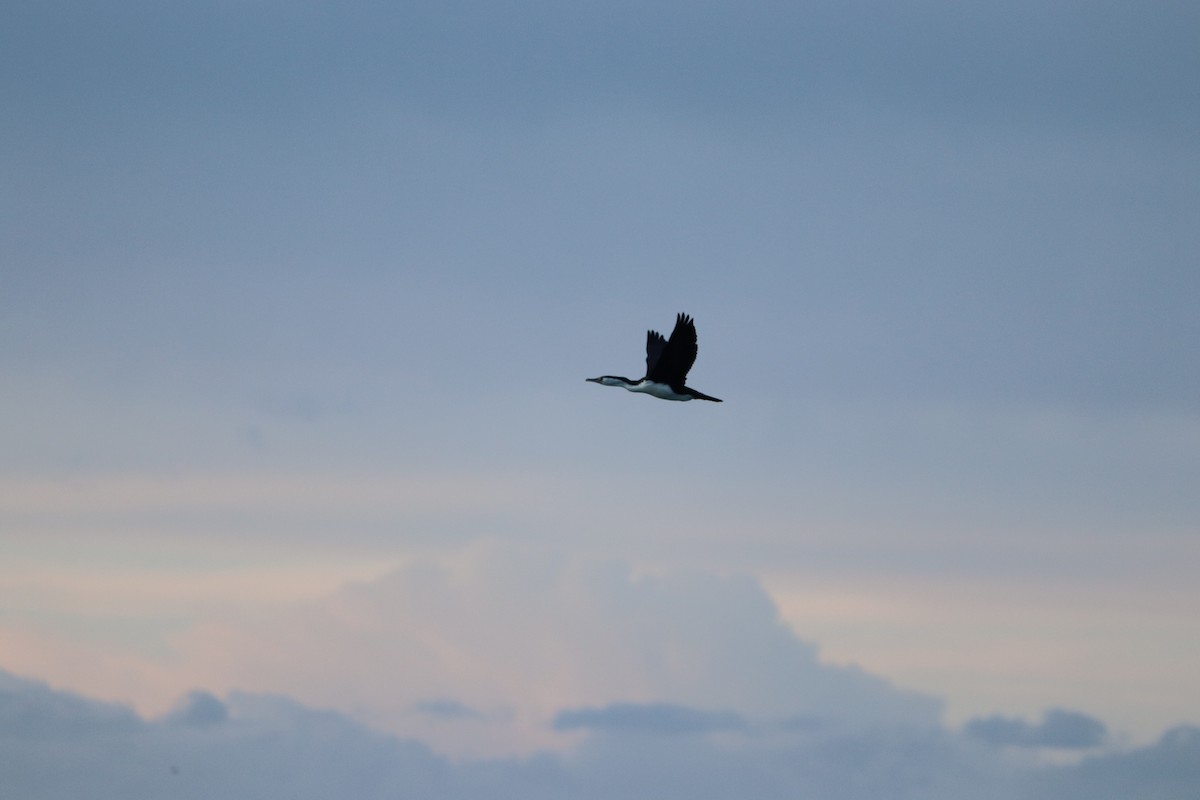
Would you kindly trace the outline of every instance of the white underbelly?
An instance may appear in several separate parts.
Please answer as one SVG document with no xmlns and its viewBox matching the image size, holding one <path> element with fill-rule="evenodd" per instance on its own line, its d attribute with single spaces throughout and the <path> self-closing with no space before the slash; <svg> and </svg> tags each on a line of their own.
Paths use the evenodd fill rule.
<svg viewBox="0 0 1200 800">
<path fill-rule="evenodd" d="M 677 394 L 669 385 L 647 381 L 643 381 L 630 389 L 631 391 L 645 393 L 660 399 L 676 401 L 687 401 L 693 399 L 691 396 L 684 394 Z"/>
</svg>

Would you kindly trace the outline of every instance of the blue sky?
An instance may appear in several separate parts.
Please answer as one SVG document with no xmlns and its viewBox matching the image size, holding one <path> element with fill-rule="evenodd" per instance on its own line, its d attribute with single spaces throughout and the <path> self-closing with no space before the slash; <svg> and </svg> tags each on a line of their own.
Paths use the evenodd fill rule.
<svg viewBox="0 0 1200 800">
<path fill-rule="evenodd" d="M 1200 452 L 1200 135 L 1200 14 L 1187 3 L 1114 4 L 610 3 L 586 9 L 547 3 L 263 3 L 47 3 L 0 12 L 0 413 L 0 663 L 19 702 L 118 703 L 139 732 L 169 725 L 171 709 L 194 689 L 233 711 L 205 730 L 217 760 L 228 757 L 226 723 L 258 725 L 254 696 L 338 716 L 337 729 L 447 759 L 555 758 L 576 787 L 643 748 L 628 719 L 701 729 L 656 740 L 664 767 L 706 752 L 727 785 L 777 774 L 773 753 L 819 753 L 918 730 L 932 760 L 967 782 L 998 773 L 1029 782 L 1062 724 L 1104 735 L 1064 750 L 1131 777 L 1175 725 L 1200 723 L 1200 641 L 1196 635 Z M 668 331 L 678 311 L 696 316 L 701 352 L 689 382 L 725 404 L 670 404 L 583 383 L 596 374 L 639 375 L 646 328 Z M 484 769 L 500 795 L 530 777 Z"/>
</svg>

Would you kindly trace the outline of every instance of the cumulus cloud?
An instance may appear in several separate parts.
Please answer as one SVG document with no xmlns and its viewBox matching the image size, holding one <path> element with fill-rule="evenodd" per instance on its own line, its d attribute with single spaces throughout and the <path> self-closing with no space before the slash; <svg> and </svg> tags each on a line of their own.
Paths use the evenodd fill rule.
<svg viewBox="0 0 1200 800">
<path fill-rule="evenodd" d="M 1150 747 L 1095 756 L 1075 765 L 1036 767 L 946 729 L 900 728 L 796 734 L 727 729 L 740 717 L 654 703 L 562 712 L 559 719 L 582 718 L 591 731 L 576 754 L 540 753 L 517 759 L 448 761 L 418 742 L 375 731 L 340 713 L 310 708 L 286 696 L 233 692 L 223 699 L 199 689 L 182 699 L 176 710 L 160 719 L 143 719 L 127 709 L 59 691 L 0 672 L 0 762 L 6 794 L 33 800 L 136 800 L 165 797 L 262 800 L 349 797 L 365 800 L 404 797 L 445 800 L 485 797 L 519 797 L 525 800 L 588 800 L 601 797 L 712 800 L 739 796 L 771 800 L 807 796 L 862 800 L 1034 799 L 1087 800 L 1151 796 L 1163 800 L 1191 799 L 1200 776 L 1200 727 L 1175 728 Z M 646 721 L 682 720 L 694 736 L 645 736 Z M 195 712 L 205 725 L 178 724 Z M 33 719 L 42 720 L 35 733 L 21 726 Z M 211 716 L 218 706 L 224 711 L 218 721 Z"/>
<path fill-rule="evenodd" d="M 1102 721 L 1083 713 L 1062 709 L 1052 709 L 1045 711 L 1041 724 L 1031 724 L 1022 719 L 998 716 L 970 720 L 964 727 L 967 734 L 995 745 L 1005 745 L 1032 748 L 1055 748 L 1078 749 L 1095 747 L 1103 744 L 1107 736 L 1107 727 Z"/>
<path fill-rule="evenodd" d="M 284 692 L 314 704 L 341 709 L 366 722 L 403 735 L 435 736 L 446 751 L 512 753 L 554 744 L 575 716 L 556 728 L 551 723 L 562 709 L 607 708 L 606 720 L 630 711 L 614 703 L 659 703 L 688 708 L 717 709 L 755 718 L 822 718 L 850 726 L 902 725 L 937 726 L 941 707 L 936 699 L 900 689 L 857 668 L 822 662 L 814 646 L 795 637 L 760 584 L 752 578 L 682 571 L 640 576 L 628 565 L 516 553 L 502 548 L 480 547 L 457 559 L 417 560 L 379 580 L 351 585 L 321 601 L 250 625 L 242 621 L 201 627 L 181 643 L 187 662 L 225 687 Z M 512 709 L 511 715 L 473 713 L 481 709 Z"/>
</svg>

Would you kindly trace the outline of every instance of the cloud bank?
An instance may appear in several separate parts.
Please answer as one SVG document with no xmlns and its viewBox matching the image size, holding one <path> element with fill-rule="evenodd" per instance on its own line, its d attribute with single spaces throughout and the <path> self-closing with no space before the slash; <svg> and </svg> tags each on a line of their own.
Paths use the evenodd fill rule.
<svg viewBox="0 0 1200 800">
<path fill-rule="evenodd" d="M 430 737 L 445 751 L 510 755 L 552 745 L 563 733 L 608 726 L 733 727 L 731 714 L 747 718 L 836 720 L 843 727 L 937 726 L 942 708 L 937 699 L 900 689 L 856 667 L 822 662 L 815 647 L 799 638 L 783 623 L 771 598 L 754 578 L 688 571 L 638 575 L 628 564 L 567 558 L 503 547 L 481 546 L 452 559 L 419 559 L 375 581 L 350 584 L 327 598 L 250 622 L 240 619 L 202 625 L 177 642 L 193 681 L 218 681 L 221 690 L 281 691 L 308 703 L 341 710 L 373 725 L 400 735 Z M 717 716 L 698 717 L 681 709 L 706 709 Z"/>
<path fill-rule="evenodd" d="M 145 719 L 126 708 L 67 693 L 0 671 L 0 777 L 8 794 L 32 800 L 132 800 L 167 797 L 262 800 L 349 797 L 366 800 L 415 796 L 432 800 L 490 797 L 570 800 L 606 797 L 677 799 L 836 797 L 845 800 L 982 798 L 1096 800 L 1151 796 L 1168 800 L 1191 798 L 1200 779 L 1200 727 L 1181 727 L 1166 732 L 1156 744 L 1124 752 L 1110 752 L 1067 766 L 1038 766 L 949 731 L 911 728 L 764 734 L 724 724 L 735 720 L 677 706 L 612 707 L 585 713 L 564 711 L 559 718 L 602 729 L 572 754 L 540 753 L 517 759 L 448 761 L 419 742 L 375 731 L 337 712 L 316 710 L 283 696 L 234 692 L 224 699 L 200 690 L 186 696 L 175 711 L 157 719 Z"/>
</svg>

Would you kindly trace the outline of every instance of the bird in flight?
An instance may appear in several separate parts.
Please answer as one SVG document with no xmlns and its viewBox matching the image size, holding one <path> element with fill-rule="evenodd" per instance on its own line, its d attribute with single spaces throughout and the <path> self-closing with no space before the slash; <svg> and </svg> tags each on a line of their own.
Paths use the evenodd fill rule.
<svg viewBox="0 0 1200 800">
<path fill-rule="evenodd" d="M 653 330 L 647 332 L 645 377 L 635 381 L 619 376 L 602 376 L 585 380 L 607 386 L 620 386 L 632 392 L 644 393 L 664 400 L 685 401 L 696 399 L 723 402 L 684 385 L 685 379 L 696 359 L 698 352 L 697 338 L 694 319 L 680 312 L 669 340 Z"/>
</svg>

